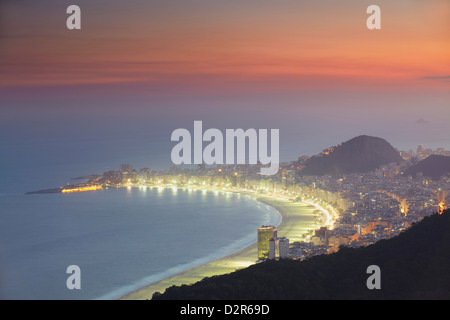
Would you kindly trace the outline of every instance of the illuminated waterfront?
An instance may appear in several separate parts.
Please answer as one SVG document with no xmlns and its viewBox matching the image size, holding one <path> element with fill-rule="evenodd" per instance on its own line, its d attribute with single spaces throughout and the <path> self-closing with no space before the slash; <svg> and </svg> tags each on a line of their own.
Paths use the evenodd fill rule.
<svg viewBox="0 0 450 320">
<path fill-rule="evenodd" d="M 173 285 L 190 284 L 200 280 L 204 278 L 227 273 L 232 272 L 238 269 L 244 268 L 256 263 L 257 257 L 256 232 L 256 227 L 253 233 L 254 244 L 251 245 L 239 251 L 214 261 L 185 271 L 159 281 L 135 291 L 123 297 L 123 299 L 150 299 L 156 291 L 162 292 L 167 288 Z M 277 210 L 283 217 L 282 223 L 278 225 L 278 235 L 288 237 L 294 241 L 302 241 L 309 231 L 317 227 L 315 222 L 314 207 L 303 203 L 294 202 L 290 199 L 283 197 L 277 197 L 253 193 L 252 196 L 258 201 L 269 205 Z"/>
<path fill-rule="evenodd" d="M 231 193 L 194 190 L 146 188 L 137 188 L 112 188 L 87 192 L 73 193 L 69 195 L 54 194 L 38 195 L 7 195 L 0 197 L 1 219 L 0 233 L 2 269 L 1 276 L 3 280 L 0 294 L 1 298 L 62 299 L 76 299 L 115 298 L 150 283 L 227 255 L 255 242 L 255 230 L 261 224 L 279 222 L 279 214 L 270 207 L 256 201 L 250 197 Z M 67 277 L 65 272 L 67 265 L 78 264 L 83 272 L 82 291 L 68 291 L 65 285 Z M 188 250 L 180 243 L 188 245 Z"/>
</svg>

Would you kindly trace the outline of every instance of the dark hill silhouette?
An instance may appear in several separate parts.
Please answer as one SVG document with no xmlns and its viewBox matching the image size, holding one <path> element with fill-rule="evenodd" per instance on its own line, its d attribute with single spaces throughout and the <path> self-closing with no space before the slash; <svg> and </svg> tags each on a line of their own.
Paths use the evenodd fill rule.
<svg viewBox="0 0 450 320">
<path fill-rule="evenodd" d="M 448 210 L 441 215 L 436 214 L 425 218 L 397 236 L 388 240 L 382 240 L 370 246 L 353 249 L 344 247 L 334 254 L 317 256 L 301 262 L 292 260 L 268 261 L 225 275 L 206 278 L 194 284 L 168 288 L 164 294 L 156 293 L 152 299 L 187 300 L 215 299 L 236 300 L 259 299 L 257 300 L 327 299 L 450 299 L 450 223 L 450 211 Z M 367 268 L 372 265 L 380 266 L 381 273 L 381 290 L 369 290 L 366 284 L 370 274 L 367 274 Z"/>
<path fill-rule="evenodd" d="M 381 166 L 394 162 L 399 163 L 403 161 L 399 153 L 386 141 L 380 138 L 363 135 L 354 138 L 335 147 L 330 148 L 317 155 L 310 158 L 303 169 L 299 173 L 300 176 L 312 176 L 335 175 L 340 175 L 354 173 L 363 173 L 375 170 Z"/>
<path fill-rule="evenodd" d="M 443 175 L 450 173 L 450 157 L 446 156 L 438 155 L 430 155 L 430 156 L 407 169 L 404 173 L 404 175 L 408 176 L 410 175 L 415 177 L 418 174 L 422 172 L 423 176 L 429 177 L 435 180 L 439 180 Z"/>
</svg>

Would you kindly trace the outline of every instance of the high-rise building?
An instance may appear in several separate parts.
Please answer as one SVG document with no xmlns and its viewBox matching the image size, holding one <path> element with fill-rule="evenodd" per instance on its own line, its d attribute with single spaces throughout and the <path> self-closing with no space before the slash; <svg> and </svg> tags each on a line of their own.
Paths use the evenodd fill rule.
<svg viewBox="0 0 450 320">
<path fill-rule="evenodd" d="M 288 258 L 289 252 L 289 239 L 285 238 L 286 237 L 278 238 L 275 237 L 269 240 L 269 255 L 268 259 L 279 259 Z"/>
<path fill-rule="evenodd" d="M 278 238 L 278 247 L 279 253 L 278 257 L 281 259 L 288 258 L 289 252 L 289 239 L 288 239 L 284 237 L 282 238 Z"/>
<path fill-rule="evenodd" d="M 263 226 L 259 228 L 258 228 L 257 232 L 258 250 L 258 258 L 259 260 L 264 259 L 268 259 L 269 257 L 269 252 L 270 246 L 269 241 L 273 238 L 277 238 L 277 228 L 273 226 Z"/>
<path fill-rule="evenodd" d="M 140 182 L 147 182 L 151 180 L 152 178 L 152 170 L 148 168 L 141 168 L 137 176 L 138 180 L 140 180 Z"/>
<path fill-rule="evenodd" d="M 272 259 L 271 260 L 276 258 L 278 253 L 278 245 L 277 238 L 273 238 L 269 240 L 269 254 L 268 259 Z"/>
<path fill-rule="evenodd" d="M 136 177 L 135 173 L 133 169 L 132 165 L 128 164 L 121 164 L 120 167 L 120 171 L 122 183 L 129 183 L 133 181 Z"/>
<path fill-rule="evenodd" d="M 130 173 L 128 172 L 133 172 L 133 168 L 132 165 L 128 164 L 121 164 L 120 166 L 120 170 L 121 172 L 125 172 Z"/>
<path fill-rule="evenodd" d="M 295 172 L 292 170 L 283 170 L 282 173 L 281 181 L 281 185 L 283 190 L 287 190 L 290 186 L 295 184 Z"/>
<path fill-rule="evenodd" d="M 417 151 L 417 155 L 420 155 L 423 151 L 424 153 L 425 148 L 423 144 L 422 144 L 418 146 Z"/>
</svg>

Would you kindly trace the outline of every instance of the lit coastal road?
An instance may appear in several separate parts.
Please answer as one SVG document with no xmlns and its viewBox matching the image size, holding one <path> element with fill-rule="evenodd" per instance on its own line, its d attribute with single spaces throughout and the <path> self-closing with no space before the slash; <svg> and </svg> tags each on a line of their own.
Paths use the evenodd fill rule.
<svg viewBox="0 0 450 320">
<path fill-rule="evenodd" d="M 282 218 L 281 224 L 278 227 L 278 234 L 287 238 L 292 242 L 299 241 L 305 241 L 307 237 L 311 232 L 319 227 L 315 222 L 316 218 L 314 211 L 317 209 L 321 210 L 326 218 L 327 225 L 332 225 L 333 221 L 332 212 L 311 201 L 307 201 L 300 202 L 292 201 L 297 197 L 292 195 L 275 194 L 256 192 L 252 190 L 236 189 L 238 188 L 226 189 L 201 186 L 203 187 L 187 187 L 181 189 L 202 190 L 206 190 L 216 192 L 237 192 L 246 195 L 254 196 L 257 201 L 273 207 L 281 214 Z M 190 284 L 199 281 L 205 277 L 210 276 L 219 275 L 235 271 L 237 269 L 244 268 L 256 263 L 257 257 L 257 245 L 254 244 L 228 256 L 194 268 L 167 278 L 130 293 L 120 299 L 151 299 L 152 295 L 157 291 L 162 292 L 167 288 L 173 285 Z M 165 186 L 175 191 L 177 188 L 173 186 Z M 160 186 L 153 186 L 164 189 L 166 187 Z"/>
</svg>

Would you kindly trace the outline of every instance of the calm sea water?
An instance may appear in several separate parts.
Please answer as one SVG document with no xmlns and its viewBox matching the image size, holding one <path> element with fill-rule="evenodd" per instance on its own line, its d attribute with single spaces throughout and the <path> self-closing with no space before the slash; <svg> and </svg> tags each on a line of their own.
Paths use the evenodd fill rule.
<svg viewBox="0 0 450 320">
<path fill-rule="evenodd" d="M 49 121 L 43 126 L 40 121 L 23 122 L 21 118 L 13 123 L 0 126 L 0 299 L 113 299 L 145 285 L 228 254 L 256 241 L 256 229 L 263 224 L 278 224 L 280 217 L 274 209 L 245 196 L 236 194 L 166 189 L 112 189 L 72 194 L 45 194 L 25 195 L 25 192 L 52 188 L 75 182 L 71 178 L 118 169 L 121 163 L 130 163 L 135 167 L 166 168 L 170 166 L 170 136 L 123 134 L 116 136 L 102 133 L 81 135 L 86 130 L 73 127 L 80 135 L 68 135 L 65 121 Z M 81 290 L 68 290 L 66 286 L 68 265 L 78 265 L 81 269 Z"/>
<path fill-rule="evenodd" d="M 281 219 L 274 209 L 247 196 L 231 193 L 208 191 L 195 191 L 151 188 L 150 189 L 111 189 L 73 194 L 52 194 L 38 195 L 6 194 L 0 195 L 0 298 L 8 299 L 113 299 L 142 286 L 195 266 L 219 258 L 256 241 L 256 228 L 264 224 L 278 224 Z M 81 268 L 81 290 L 70 290 L 66 289 L 67 267 L 74 264 Z"/>
</svg>

